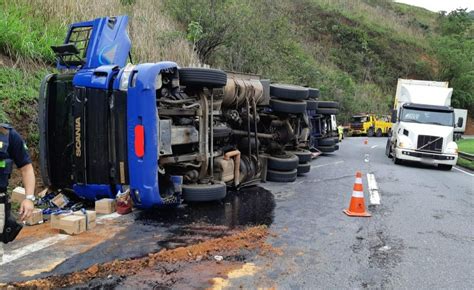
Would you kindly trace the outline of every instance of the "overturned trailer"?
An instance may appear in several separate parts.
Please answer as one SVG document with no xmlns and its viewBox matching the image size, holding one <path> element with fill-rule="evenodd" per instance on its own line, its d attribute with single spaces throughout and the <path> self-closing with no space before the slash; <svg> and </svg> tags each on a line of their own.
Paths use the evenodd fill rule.
<svg viewBox="0 0 474 290">
<path fill-rule="evenodd" d="M 126 30 L 128 20 L 126 16 L 100 18 L 71 25 L 64 44 L 53 48 L 58 58 L 58 69 L 67 69 L 59 74 L 50 74 L 43 80 L 40 91 L 40 149 L 41 171 L 44 183 L 52 187 L 71 190 L 79 197 L 92 200 L 107 197 L 115 197 L 117 191 L 128 187 L 136 206 L 146 208 L 163 205 L 175 205 L 183 201 L 203 201 L 218 200 L 225 197 L 228 186 L 241 187 L 262 180 L 289 182 L 310 171 L 311 150 L 329 152 L 337 150 L 336 139 L 329 120 L 337 113 L 337 103 L 317 101 L 319 90 L 287 85 L 271 85 L 269 80 L 263 80 L 258 76 L 226 72 L 214 69 L 196 68 L 180 68 L 175 62 L 163 62 L 132 65 L 127 63 L 131 46 Z"/>
</svg>

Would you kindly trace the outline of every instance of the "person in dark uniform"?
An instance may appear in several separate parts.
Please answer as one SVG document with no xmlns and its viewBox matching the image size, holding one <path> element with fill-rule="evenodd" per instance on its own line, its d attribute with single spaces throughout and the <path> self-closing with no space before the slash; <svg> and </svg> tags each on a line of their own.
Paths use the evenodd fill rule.
<svg viewBox="0 0 474 290">
<path fill-rule="evenodd" d="M 28 219 L 31 216 L 34 209 L 35 176 L 32 162 L 27 150 L 26 144 L 16 130 L 6 124 L 0 124 L 0 233 L 2 235 L 5 227 L 6 218 L 10 214 L 6 212 L 9 208 L 7 204 L 7 190 L 9 179 L 13 169 L 13 162 L 21 173 L 26 196 L 26 199 L 21 203 L 19 212 L 21 221 Z M 0 240 L 0 263 L 3 255 L 3 244 Z"/>
</svg>

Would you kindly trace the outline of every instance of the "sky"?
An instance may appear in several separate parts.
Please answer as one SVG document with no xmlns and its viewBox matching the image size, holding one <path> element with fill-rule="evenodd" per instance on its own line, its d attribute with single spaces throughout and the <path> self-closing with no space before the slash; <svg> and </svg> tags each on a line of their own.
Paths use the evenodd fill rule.
<svg viewBox="0 0 474 290">
<path fill-rule="evenodd" d="M 474 10 L 474 0 L 395 0 L 396 2 L 405 3 L 410 5 L 422 7 L 435 12 L 444 11 L 449 12 L 458 8 L 468 8 L 467 11 Z"/>
</svg>

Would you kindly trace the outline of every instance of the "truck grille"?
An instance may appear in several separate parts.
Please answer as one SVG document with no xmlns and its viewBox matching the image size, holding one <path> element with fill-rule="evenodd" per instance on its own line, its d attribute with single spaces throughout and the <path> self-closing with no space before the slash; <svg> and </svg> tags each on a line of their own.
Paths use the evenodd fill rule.
<svg viewBox="0 0 474 290">
<path fill-rule="evenodd" d="M 442 137 L 436 136 L 423 135 L 419 135 L 418 138 L 418 142 L 417 146 L 418 150 L 423 151 L 440 152 L 442 151 L 443 139 Z"/>
</svg>

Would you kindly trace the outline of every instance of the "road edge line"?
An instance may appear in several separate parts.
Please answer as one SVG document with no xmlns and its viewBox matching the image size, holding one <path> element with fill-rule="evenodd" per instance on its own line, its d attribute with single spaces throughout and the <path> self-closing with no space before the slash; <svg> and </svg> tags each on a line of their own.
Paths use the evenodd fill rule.
<svg viewBox="0 0 474 290">
<path fill-rule="evenodd" d="M 367 181 L 369 189 L 369 196 L 370 204 L 373 205 L 380 205 L 380 195 L 378 190 L 378 186 L 374 174 L 367 173 Z"/>
</svg>

